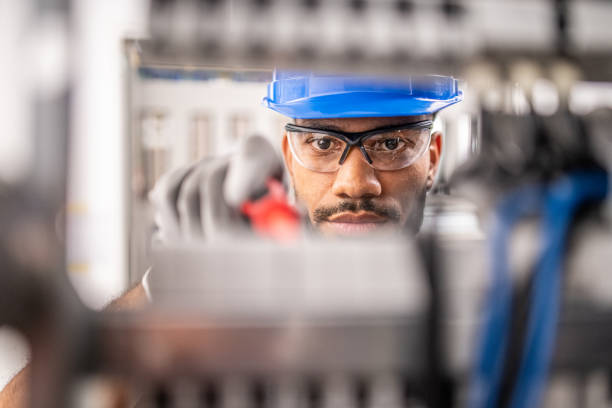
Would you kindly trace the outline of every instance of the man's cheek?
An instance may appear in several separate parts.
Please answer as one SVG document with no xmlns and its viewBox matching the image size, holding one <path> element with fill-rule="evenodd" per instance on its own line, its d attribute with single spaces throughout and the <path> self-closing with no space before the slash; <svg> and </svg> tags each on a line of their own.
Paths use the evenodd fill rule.
<svg viewBox="0 0 612 408">
<path fill-rule="evenodd" d="M 312 203 L 313 202 L 312 191 L 305 187 L 303 182 L 296 177 L 294 180 L 294 187 L 296 202 L 300 210 L 300 212 L 306 215 L 312 220 L 312 213 L 314 206 Z"/>
<path fill-rule="evenodd" d="M 418 210 L 419 202 L 422 201 L 423 192 L 425 191 L 426 178 L 420 172 L 412 171 L 402 175 L 403 177 L 398 177 L 394 180 L 393 184 L 389 186 L 388 192 L 394 191 L 395 200 L 396 199 L 402 209 L 402 213 L 401 222 L 404 223 L 411 218 L 412 218 L 414 211 Z"/>
<path fill-rule="evenodd" d="M 305 197 L 302 191 L 299 187 L 294 186 L 296 202 L 300 213 L 302 214 L 303 221 L 307 222 L 312 225 L 316 225 L 315 224 L 313 213 L 317 206 L 310 204 L 308 198 Z"/>
<path fill-rule="evenodd" d="M 319 202 L 323 199 L 325 195 L 331 188 L 332 183 L 330 183 L 329 177 L 322 173 L 308 172 L 304 171 L 296 174 L 295 183 L 296 181 L 295 187 L 299 197 L 311 210 Z"/>
<path fill-rule="evenodd" d="M 402 199 L 404 207 L 402 225 L 409 225 L 410 229 L 415 232 L 419 230 L 422 222 L 427 190 L 426 185 L 426 179 L 421 180 L 417 179 L 417 183 L 411 183 Z"/>
</svg>

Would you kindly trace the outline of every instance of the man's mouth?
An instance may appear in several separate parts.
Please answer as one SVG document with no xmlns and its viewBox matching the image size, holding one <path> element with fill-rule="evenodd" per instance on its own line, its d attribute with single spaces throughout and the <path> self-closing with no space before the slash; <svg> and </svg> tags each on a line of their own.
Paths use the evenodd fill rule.
<svg viewBox="0 0 612 408">
<path fill-rule="evenodd" d="M 324 229 L 335 234 L 346 235 L 356 235 L 368 233 L 379 229 L 387 225 L 388 219 L 373 213 L 367 212 L 363 212 L 359 213 L 340 213 L 331 217 L 320 226 Z"/>
</svg>

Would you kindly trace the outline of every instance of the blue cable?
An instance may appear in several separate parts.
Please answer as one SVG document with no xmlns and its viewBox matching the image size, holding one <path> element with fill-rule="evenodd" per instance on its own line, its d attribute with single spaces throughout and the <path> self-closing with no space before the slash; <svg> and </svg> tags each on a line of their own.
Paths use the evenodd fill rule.
<svg viewBox="0 0 612 408">
<path fill-rule="evenodd" d="M 536 269 L 534 280 L 534 289 L 531 296 L 531 311 L 528 323 L 528 330 L 521 365 L 511 403 L 512 408 L 528 408 L 535 407 L 539 404 L 546 381 L 555 340 L 561 292 L 563 257 L 567 235 L 573 216 L 581 204 L 587 201 L 603 200 L 609 192 L 608 173 L 601 172 L 576 172 L 551 185 L 546 195 L 542 229 L 542 238 L 545 245 L 542 255 Z"/>
<path fill-rule="evenodd" d="M 491 286 L 485 306 L 486 317 L 480 340 L 479 354 L 477 359 L 469 397 L 469 406 L 476 408 L 495 407 L 497 402 L 499 388 L 503 371 L 504 357 L 510 326 L 510 320 L 512 296 L 512 283 L 509 271 L 507 250 L 509 237 L 513 227 L 520 218 L 538 212 L 543 195 L 543 190 L 537 186 L 526 186 L 505 197 L 496 209 L 492 229 L 492 237 L 490 251 L 492 266 Z"/>
<path fill-rule="evenodd" d="M 547 189 L 531 186 L 520 189 L 505 198 L 497 208 L 493 227 L 491 252 L 492 258 L 492 283 L 487 302 L 484 328 L 480 343 L 480 354 L 477 361 L 470 397 L 470 407 L 496 407 L 502 374 L 510 320 L 512 284 L 508 267 L 507 251 L 508 239 L 514 225 L 521 217 L 539 212 L 543 203 L 545 211 L 543 215 L 542 238 L 545 245 L 536 268 L 529 321 L 524 353 L 511 406 L 515 408 L 537 406 L 545 381 L 554 343 L 560 298 L 561 276 L 565 239 L 574 212 L 582 202 L 589 200 L 601 200 L 607 195 L 609 186 L 607 174 L 602 172 L 579 172 L 557 182 Z"/>
</svg>

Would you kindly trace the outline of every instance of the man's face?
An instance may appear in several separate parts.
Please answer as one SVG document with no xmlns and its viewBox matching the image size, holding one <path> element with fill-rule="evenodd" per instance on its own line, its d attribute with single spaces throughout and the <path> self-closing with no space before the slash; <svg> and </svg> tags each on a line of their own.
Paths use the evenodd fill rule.
<svg viewBox="0 0 612 408">
<path fill-rule="evenodd" d="M 386 171 L 376 170 L 368 164 L 358 148 L 352 148 L 346 160 L 337 171 L 328 173 L 312 171 L 304 167 L 293 157 L 286 134 L 283 139 L 282 147 L 285 160 L 299 203 L 306 208 L 311 223 L 321 232 L 326 235 L 349 235 L 362 234 L 392 228 L 408 228 L 416 232 L 421 225 L 426 192 L 433 182 L 440 158 L 442 139 L 440 133 L 434 133 L 429 146 L 425 153 L 409 166 L 400 170 Z M 391 117 L 328 119 L 297 119 L 296 125 L 347 132 L 362 132 L 383 127 L 411 123 L 431 118 L 431 116 L 412 116 L 410 117 Z"/>
</svg>

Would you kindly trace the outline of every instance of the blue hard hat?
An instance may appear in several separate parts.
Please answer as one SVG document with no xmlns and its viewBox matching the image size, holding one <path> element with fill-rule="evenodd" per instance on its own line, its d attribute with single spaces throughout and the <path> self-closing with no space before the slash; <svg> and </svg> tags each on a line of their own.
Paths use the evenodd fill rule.
<svg viewBox="0 0 612 408">
<path fill-rule="evenodd" d="M 308 119 L 364 117 L 407 116 L 432 114 L 462 100 L 463 94 L 458 87 L 458 81 L 451 77 L 434 75 L 391 78 L 368 76 L 332 74 L 320 74 L 309 72 L 293 72 L 276 70 L 272 81 L 268 86 L 268 94 L 262 102 L 271 109 L 291 118 Z"/>
</svg>

